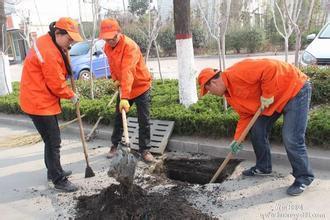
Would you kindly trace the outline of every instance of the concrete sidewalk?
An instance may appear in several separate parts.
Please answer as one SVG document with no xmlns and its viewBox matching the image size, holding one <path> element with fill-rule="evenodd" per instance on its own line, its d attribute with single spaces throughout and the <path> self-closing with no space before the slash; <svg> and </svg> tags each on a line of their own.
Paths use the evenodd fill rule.
<svg viewBox="0 0 330 220">
<path fill-rule="evenodd" d="M 232 140 L 230 139 L 217 139 L 204 137 L 172 135 L 166 149 L 169 151 L 173 151 L 193 153 L 199 153 L 217 157 L 225 157 L 229 151 L 229 146 Z M 311 164 L 314 169 L 330 170 L 330 151 L 315 147 L 309 147 L 308 152 Z M 23 115 L 16 115 L 10 116 L 0 113 L 0 123 L 17 126 L 24 126 L 33 128 L 33 124 L 29 118 Z M 272 144 L 272 159 L 273 163 L 289 166 L 290 165 L 283 145 L 275 143 L 276 144 Z M 237 158 L 251 161 L 255 161 L 255 157 L 251 143 L 247 139 L 244 143 L 244 147 L 236 156 Z M 97 139 L 104 140 L 108 140 L 110 146 L 110 137 L 112 133 L 112 126 L 105 126 L 100 124 L 97 133 Z M 64 133 L 71 133 L 79 137 L 79 127 L 77 123 L 65 127 Z M 85 135 L 89 133 L 93 126 L 89 124 L 84 124 Z"/>
<path fill-rule="evenodd" d="M 28 146 L 8 148 L 0 148 L 0 207 L 1 219 L 69 219 L 75 216 L 74 207 L 80 195 L 89 195 L 97 193 L 115 182 L 107 176 L 107 170 L 110 162 L 105 157 L 105 153 L 109 150 L 111 127 L 107 126 L 99 130 L 98 138 L 88 143 L 90 164 L 96 175 L 92 178 L 84 179 L 84 172 L 86 167 L 78 132 L 78 125 L 75 124 L 61 131 L 62 139 L 61 159 L 64 169 L 71 169 L 74 173 L 69 179 L 80 187 L 80 191 L 73 193 L 63 193 L 56 191 L 48 185 L 46 178 L 46 171 L 43 159 L 43 142 Z M 240 164 L 231 178 L 221 184 L 192 185 L 195 195 L 188 199 L 201 210 L 219 219 L 237 219 L 241 220 L 276 219 L 330 219 L 329 205 L 330 201 L 330 193 L 329 152 L 317 149 L 310 150 L 310 155 L 314 168 L 316 179 L 303 195 L 298 197 L 290 197 L 285 194 L 285 190 L 293 181 L 284 151 L 280 147 L 273 150 L 273 163 L 274 175 L 267 177 L 246 178 L 241 176 L 242 170 L 253 165 L 254 155 L 248 143 L 243 152 L 239 153 L 239 157 L 247 160 Z M 173 136 L 168 146 L 168 150 L 185 152 L 206 153 L 210 155 L 224 157 L 228 151 L 229 140 L 213 140 L 205 138 Z M 22 115 L 12 115 L 0 114 L 0 141 L 9 136 L 22 134 L 28 132 L 36 132 L 30 119 Z M 147 180 L 153 182 L 152 176 L 147 176 Z M 86 125 L 86 132 L 90 129 L 91 125 Z"/>
</svg>

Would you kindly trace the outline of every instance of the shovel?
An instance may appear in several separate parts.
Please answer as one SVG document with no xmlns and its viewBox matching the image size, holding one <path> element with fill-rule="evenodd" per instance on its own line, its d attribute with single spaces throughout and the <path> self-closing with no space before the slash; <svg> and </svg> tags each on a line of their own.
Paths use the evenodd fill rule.
<svg viewBox="0 0 330 220">
<path fill-rule="evenodd" d="M 86 165 L 85 174 L 85 178 L 87 178 L 95 176 L 95 174 L 91 167 L 90 168 L 89 162 L 87 149 L 87 145 L 85 139 L 85 138 L 81 116 L 80 111 L 80 105 L 79 100 L 75 105 L 76 109 L 76 113 L 79 125 L 80 136 L 83 147 L 84 156 L 85 156 Z M 73 75 L 71 68 L 67 68 L 70 76 L 70 80 L 72 89 L 74 93 L 77 93 L 77 90 Z M 71 63 L 70 58 L 69 51 L 66 51 L 66 54 L 69 65 Z"/>
<path fill-rule="evenodd" d="M 237 141 L 238 143 L 242 143 L 248 133 L 250 129 L 253 125 L 261 113 L 262 111 L 261 106 L 254 115 L 250 122 L 248 124 L 246 128 L 245 128 Z M 214 183 L 214 182 L 218 177 L 227 164 L 230 160 L 234 156 L 232 152 L 229 152 L 226 157 L 225 159 L 220 166 L 210 181 L 210 183 Z"/>
<path fill-rule="evenodd" d="M 134 177 L 137 160 L 133 154 L 131 153 L 130 142 L 128 134 L 128 129 L 127 122 L 126 113 L 124 109 L 122 109 L 122 116 L 124 135 L 124 142 L 120 143 L 117 150 L 117 155 L 112 158 L 110 164 L 110 168 L 108 172 L 108 175 L 115 178 L 119 183 L 124 185 L 127 186 L 132 186 Z"/>
<path fill-rule="evenodd" d="M 83 150 L 85 158 L 86 164 L 85 174 L 85 178 L 87 178 L 95 176 L 95 174 L 89 164 L 89 162 L 87 150 L 87 145 L 85 139 L 83 127 L 80 111 L 80 104 L 78 101 L 76 104 L 76 111 L 77 117 L 79 124 L 79 128 L 81 141 L 83 146 Z M 76 87 L 73 76 L 71 73 L 70 77 L 71 85 L 74 92 L 76 92 Z"/>
</svg>

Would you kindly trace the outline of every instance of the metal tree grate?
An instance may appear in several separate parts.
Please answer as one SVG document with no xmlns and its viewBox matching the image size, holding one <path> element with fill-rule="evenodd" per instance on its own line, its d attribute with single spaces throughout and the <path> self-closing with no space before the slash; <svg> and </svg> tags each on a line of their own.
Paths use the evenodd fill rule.
<svg viewBox="0 0 330 220">
<path fill-rule="evenodd" d="M 167 145 L 169 139 L 172 133 L 174 126 L 174 121 L 154 120 L 150 120 L 151 139 L 151 143 L 152 149 L 151 147 L 150 152 L 158 154 L 163 154 Z M 129 117 L 127 118 L 128 124 L 128 131 L 132 149 L 137 150 L 139 149 L 139 133 L 138 135 L 139 127 L 137 119 L 138 118 Z"/>
</svg>

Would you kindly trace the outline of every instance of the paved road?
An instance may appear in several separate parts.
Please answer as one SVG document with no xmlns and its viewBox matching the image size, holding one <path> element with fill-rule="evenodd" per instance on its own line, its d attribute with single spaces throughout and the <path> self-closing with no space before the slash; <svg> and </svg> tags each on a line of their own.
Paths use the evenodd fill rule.
<svg viewBox="0 0 330 220">
<path fill-rule="evenodd" d="M 178 64 L 176 58 L 161 58 L 161 70 L 164 79 L 178 79 Z M 228 67 L 232 65 L 237 62 L 247 58 L 269 58 L 281 60 L 285 60 L 284 55 L 276 55 L 268 53 L 266 54 L 255 54 L 237 55 L 227 56 L 226 61 L 226 66 Z M 219 63 L 218 57 L 214 56 L 207 56 L 205 57 L 195 57 L 195 63 L 196 75 L 204 68 L 209 67 L 213 68 L 217 68 Z M 153 74 L 155 78 L 160 78 L 159 72 L 158 63 L 156 59 L 151 59 L 148 64 L 149 68 Z M 288 58 L 288 63 L 294 63 L 294 56 L 290 54 Z"/>
<path fill-rule="evenodd" d="M 160 61 L 161 70 L 164 79 L 178 79 L 178 65 L 176 57 L 170 57 L 168 58 L 162 58 Z M 284 55 L 280 54 L 281 55 L 276 55 L 269 53 L 265 53 L 261 54 L 253 54 L 237 55 L 233 55 L 227 56 L 226 62 L 226 66 L 228 67 L 241 60 L 247 58 L 269 58 L 281 60 L 285 60 Z M 195 57 L 195 64 L 196 74 L 203 68 L 207 67 L 218 68 L 218 57 L 214 56 L 206 56 L 204 57 Z M 12 81 L 20 81 L 22 69 L 22 64 L 10 65 L 10 70 L 12 78 Z M 160 78 L 158 65 L 158 61 L 155 59 L 150 59 L 148 63 L 148 67 L 153 74 L 155 78 Z M 294 57 L 291 53 L 288 58 L 288 60 L 290 63 L 294 62 Z"/>
<path fill-rule="evenodd" d="M 96 176 L 92 178 L 84 179 L 85 164 L 78 133 L 73 133 L 63 130 L 62 135 L 63 140 L 61 154 L 61 158 L 64 169 L 73 169 L 73 175 L 69 178 L 81 188 L 78 192 L 65 194 L 55 191 L 46 181 L 46 171 L 43 160 L 43 144 L 39 142 L 34 145 L 10 148 L 8 147 L 0 148 L 0 207 L 1 219 L 68 219 L 75 216 L 72 210 L 76 203 L 76 198 L 80 195 L 87 195 L 98 193 L 115 181 L 107 176 L 107 170 L 110 162 L 104 156 L 108 150 L 109 140 L 96 139 L 88 144 L 90 162 Z M 291 168 L 282 164 L 273 163 L 274 175 L 267 177 L 243 178 L 240 174 L 242 170 L 254 164 L 250 161 L 244 161 L 238 166 L 236 171 L 231 178 L 221 184 L 207 184 L 202 186 L 194 185 L 194 189 L 198 194 L 189 200 L 199 209 L 220 219 L 253 219 L 257 220 L 274 219 L 330 219 L 329 205 L 330 201 L 330 174 L 328 170 L 314 170 L 317 178 L 304 194 L 298 197 L 290 197 L 285 194 L 286 187 L 294 180 L 289 173 Z M 0 114 L 1 118 L 11 118 L 12 123 L 3 123 L 8 120 L 0 120 L 0 141 L 14 135 L 19 135 L 25 132 L 36 132 L 32 127 L 32 123 L 27 124 L 22 122 L 24 116 Z M 154 181 L 152 176 L 148 174 L 148 181 Z M 144 168 L 137 176 L 148 170 Z M 195 140 L 191 140 L 191 144 L 195 144 Z M 155 190 L 161 186 L 155 186 Z"/>
</svg>

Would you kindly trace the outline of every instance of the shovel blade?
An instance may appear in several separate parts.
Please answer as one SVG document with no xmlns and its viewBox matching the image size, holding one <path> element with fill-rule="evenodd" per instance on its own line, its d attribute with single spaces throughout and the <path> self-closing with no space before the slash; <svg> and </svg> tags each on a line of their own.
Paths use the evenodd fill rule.
<svg viewBox="0 0 330 220">
<path fill-rule="evenodd" d="M 125 185 L 129 185 L 133 184 L 133 182 L 137 160 L 134 155 L 130 153 L 129 148 L 125 149 L 126 148 L 119 148 L 117 151 L 117 155 L 111 159 L 110 166 L 108 173 L 109 177 L 114 177 L 118 182 Z"/>
</svg>

